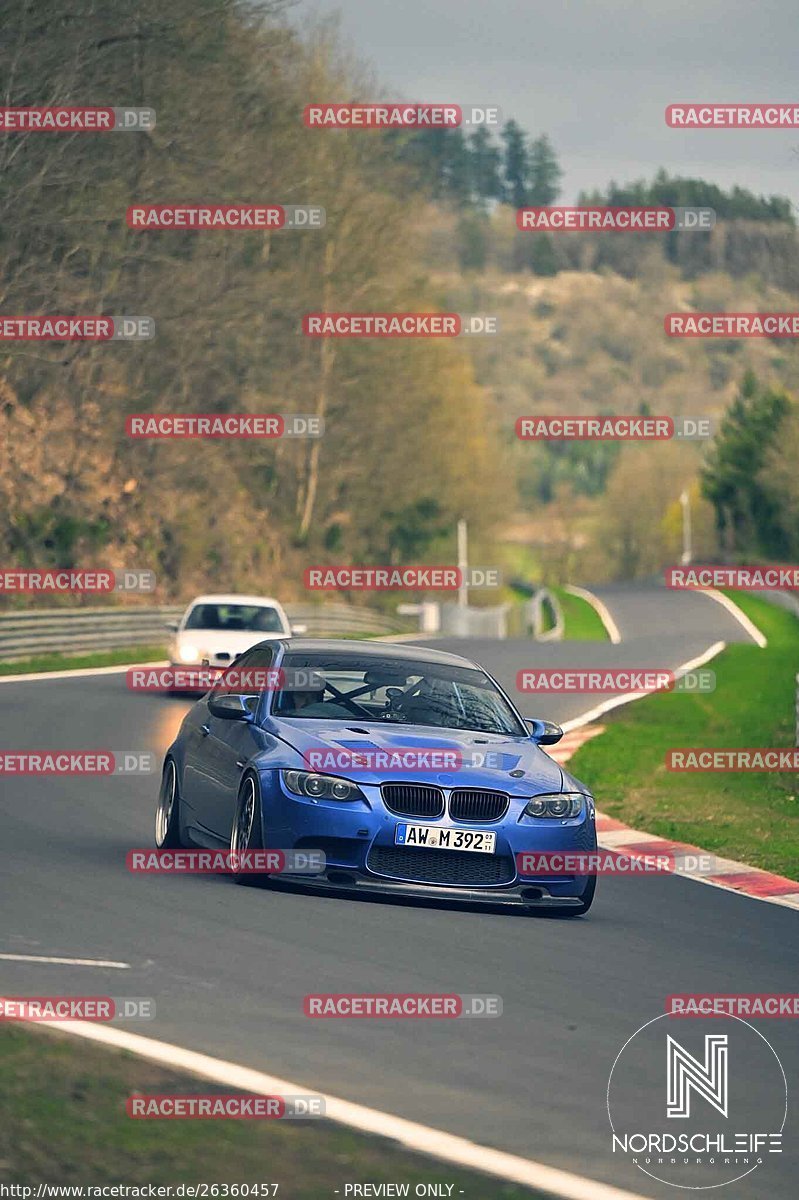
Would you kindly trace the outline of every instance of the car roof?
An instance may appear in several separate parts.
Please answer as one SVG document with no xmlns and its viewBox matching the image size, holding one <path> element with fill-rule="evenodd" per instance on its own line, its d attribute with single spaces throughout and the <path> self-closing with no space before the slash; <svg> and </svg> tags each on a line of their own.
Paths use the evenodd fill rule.
<svg viewBox="0 0 799 1200">
<path fill-rule="evenodd" d="M 279 643 L 287 650 L 303 652 L 345 652 L 355 654 L 363 658 L 377 657 L 445 664 L 481 670 L 476 663 L 464 657 L 424 646 L 408 643 L 402 644 L 353 639 L 321 639 L 304 638 L 280 639 Z"/>
<path fill-rule="evenodd" d="M 225 604 L 260 605 L 282 608 L 280 602 L 270 597 L 231 593 L 229 594 L 213 594 L 197 596 L 187 604 L 186 608 L 188 609 L 197 605 L 209 603 Z"/>
</svg>

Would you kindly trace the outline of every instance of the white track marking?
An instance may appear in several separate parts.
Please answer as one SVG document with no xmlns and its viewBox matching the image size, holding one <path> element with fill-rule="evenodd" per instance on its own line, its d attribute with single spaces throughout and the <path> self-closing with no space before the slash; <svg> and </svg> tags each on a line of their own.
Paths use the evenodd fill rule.
<svg viewBox="0 0 799 1200">
<path fill-rule="evenodd" d="M 565 722 L 561 726 L 565 733 L 594 721 L 608 711 L 650 695 L 656 694 L 656 690 L 632 692 L 613 697 L 601 703 L 575 718 Z M 719 654 L 727 644 L 719 640 L 697 657 L 682 664 L 675 669 L 674 674 L 677 679 L 689 671 L 694 670 L 704 665 Z"/>
<path fill-rule="evenodd" d="M 130 964 L 111 960 L 101 960 L 77 958 L 30 955 L 24 954 L 0 953 L 0 960 L 49 964 L 72 965 L 101 968 L 120 969 L 130 969 Z"/>
<path fill-rule="evenodd" d="M 701 589 L 702 593 L 713 599 L 723 606 L 739 623 L 760 648 L 765 648 L 767 644 L 767 638 L 734 601 L 716 588 Z"/>
<path fill-rule="evenodd" d="M 584 600 L 597 612 L 612 644 L 619 644 L 622 640 L 620 632 L 616 623 L 606 604 L 598 597 L 591 592 L 584 588 L 568 584 L 564 589 L 568 593 Z"/>
<path fill-rule="evenodd" d="M 429 1155 L 465 1168 L 541 1190 L 566 1200 L 646 1200 L 642 1196 L 522 1157 L 496 1150 L 449 1133 L 323 1093 L 315 1093 L 324 1099 L 326 1118 L 364 1133 L 394 1140 L 410 1151 Z M 308 1093 L 310 1085 L 301 1085 L 220 1059 L 105 1025 L 81 1021 L 37 1021 L 36 1024 L 120 1049 L 233 1089 L 264 1095 Z"/>
<path fill-rule="evenodd" d="M 100 668 L 85 668 L 56 671 L 24 673 L 13 675 L 0 675 L 0 684 L 5 683 L 64 679 L 98 675 L 119 674 L 135 668 L 155 668 L 166 667 L 170 665 L 168 661 L 164 661 L 141 663 L 132 663 Z"/>
</svg>

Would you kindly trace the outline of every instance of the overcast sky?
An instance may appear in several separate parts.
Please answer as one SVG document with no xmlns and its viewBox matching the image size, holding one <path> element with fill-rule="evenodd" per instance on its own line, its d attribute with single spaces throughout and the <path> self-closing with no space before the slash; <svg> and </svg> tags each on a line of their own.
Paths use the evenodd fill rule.
<svg viewBox="0 0 799 1200">
<path fill-rule="evenodd" d="M 550 134 L 564 170 L 564 201 L 574 200 L 579 189 L 651 176 L 661 164 L 671 173 L 700 176 L 726 187 L 737 183 L 758 193 L 779 193 L 799 203 L 799 130 L 675 130 L 664 125 L 665 105 L 680 101 L 792 102 L 799 100 L 797 61 L 798 8 L 795 0 L 591 0 L 305 0 L 300 0 L 293 14 L 300 23 L 307 13 L 340 12 L 346 44 L 363 60 L 372 64 L 393 99 L 496 105 L 530 132 Z M 344 100 L 350 97 L 312 97 L 316 100 Z"/>
</svg>

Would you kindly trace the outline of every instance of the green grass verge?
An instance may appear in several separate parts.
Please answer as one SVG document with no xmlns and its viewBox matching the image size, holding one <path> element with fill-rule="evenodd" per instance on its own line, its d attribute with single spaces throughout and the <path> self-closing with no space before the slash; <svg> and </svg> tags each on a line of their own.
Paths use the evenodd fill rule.
<svg viewBox="0 0 799 1200">
<path fill-rule="evenodd" d="M 751 594 L 729 593 L 769 640 L 765 649 L 749 644 L 732 644 L 707 666 L 716 672 L 716 691 L 700 695 L 674 692 L 657 694 L 618 709 L 601 719 L 607 731 L 581 748 L 570 761 L 568 768 L 595 790 L 600 810 L 636 828 L 697 845 L 704 849 L 799 880 L 799 775 L 794 773 L 716 773 L 667 771 L 664 758 L 669 749 L 700 747 L 790 747 L 794 740 L 795 675 L 799 672 L 799 620 L 789 612 Z"/>
<path fill-rule="evenodd" d="M 472 1200 L 543 1200 L 541 1193 L 403 1151 L 393 1142 L 361 1134 L 321 1120 L 134 1120 L 125 1115 L 125 1100 L 134 1092 L 148 1094 L 213 1093 L 225 1090 L 116 1050 L 41 1029 L 8 1025 L 0 1028 L 0 1182 L 11 1184 L 81 1184 L 278 1183 L 277 1200 L 317 1200 L 343 1193 L 344 1182 L 408 1183 L 411 1196 L 417 1183 L 453 1184 L 452 1195 Z"/>
<path fill-rule="evenodd" d="M 0 676 L 6 675 L 123 665 L 131 663 L 162 661 L 167 658 L 167 648 L 163 646 L 135 646 L 133 647 L 72 656 L 56 653 L 44 654 L 20 661 L 0 662 Z"/>
<path fill-rule="evenodd" d="M 556 595 L 562 607 L 564 619 L 564 640 L 608 640 L 608 634 L 596 610 L 584 598 L 567 593 L 563 587 L 553 587 L 549 589 Z"/>
</svg>

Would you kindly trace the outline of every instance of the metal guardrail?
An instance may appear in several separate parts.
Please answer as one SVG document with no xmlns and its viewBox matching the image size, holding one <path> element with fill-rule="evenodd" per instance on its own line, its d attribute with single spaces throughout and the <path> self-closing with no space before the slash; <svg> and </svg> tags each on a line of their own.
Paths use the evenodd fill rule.
<svg viewBox="0 0 799 1200">
<path fill-rule="evenodd" d="M 535 640 L 541 642 L 558 641 L 563 639 L 565 627 L 563 612 L 559 600 L 555 594 L 542 587 L 529 602 L 529 618 Z"/>
<path fill-rule="evenodd" d="M 56 652 L 75 654 L 123 648 L 136 645 L 158 645 L 166 642 L 165 622 L 177 620 L 183 611 L 182 607 L 165 606 L 156 608 L 125 609 L 115 608 L 45 609 L 0 614 L 0 661 L 13 661 Z"/>
<path fill-rule="evenodd" d="M 76 654 L 126 648 L 138 645 L 155 646 L 165 644 L 169 636 L 165 627 L 167 621 L 178 621 L 186 606 L 163 606 L 148 608 L 87 607 L 72 609 L 43 609 L 0 613 L 0 661 L 12 662 L 50 653 Z M 344 634 L 383 635 L 408 631 L 413 628 L 412 624 L 395 619 L 376 611 L 341 604 L 321 605 L 285 605 L 290 622 L 307 625 L 308 636 L 340 636 Z"/>
<path fill-rule="evenodd" d="M 530 598 L 522 603 L 508 606 L 507 621 L 507 636 L 514 638 L 531 638 L 537 642 L 559 641 L 563 639 L 565 630 L 564 614 L 559 600 L 556 594 L 541 587 L 535 591 Z"/>
<path fill-rule="evenodd" d="M 342 604 L 313 605 L 305 604 L 288 604 L 284 606 L 291 622 L 307 626 L 309 636 L 333 637 L 345 634 L 389 635 L 394 633 L 411 632 L 417 628 L 416 622 L 390 616 L 379 611 Z"/>
</svg>

